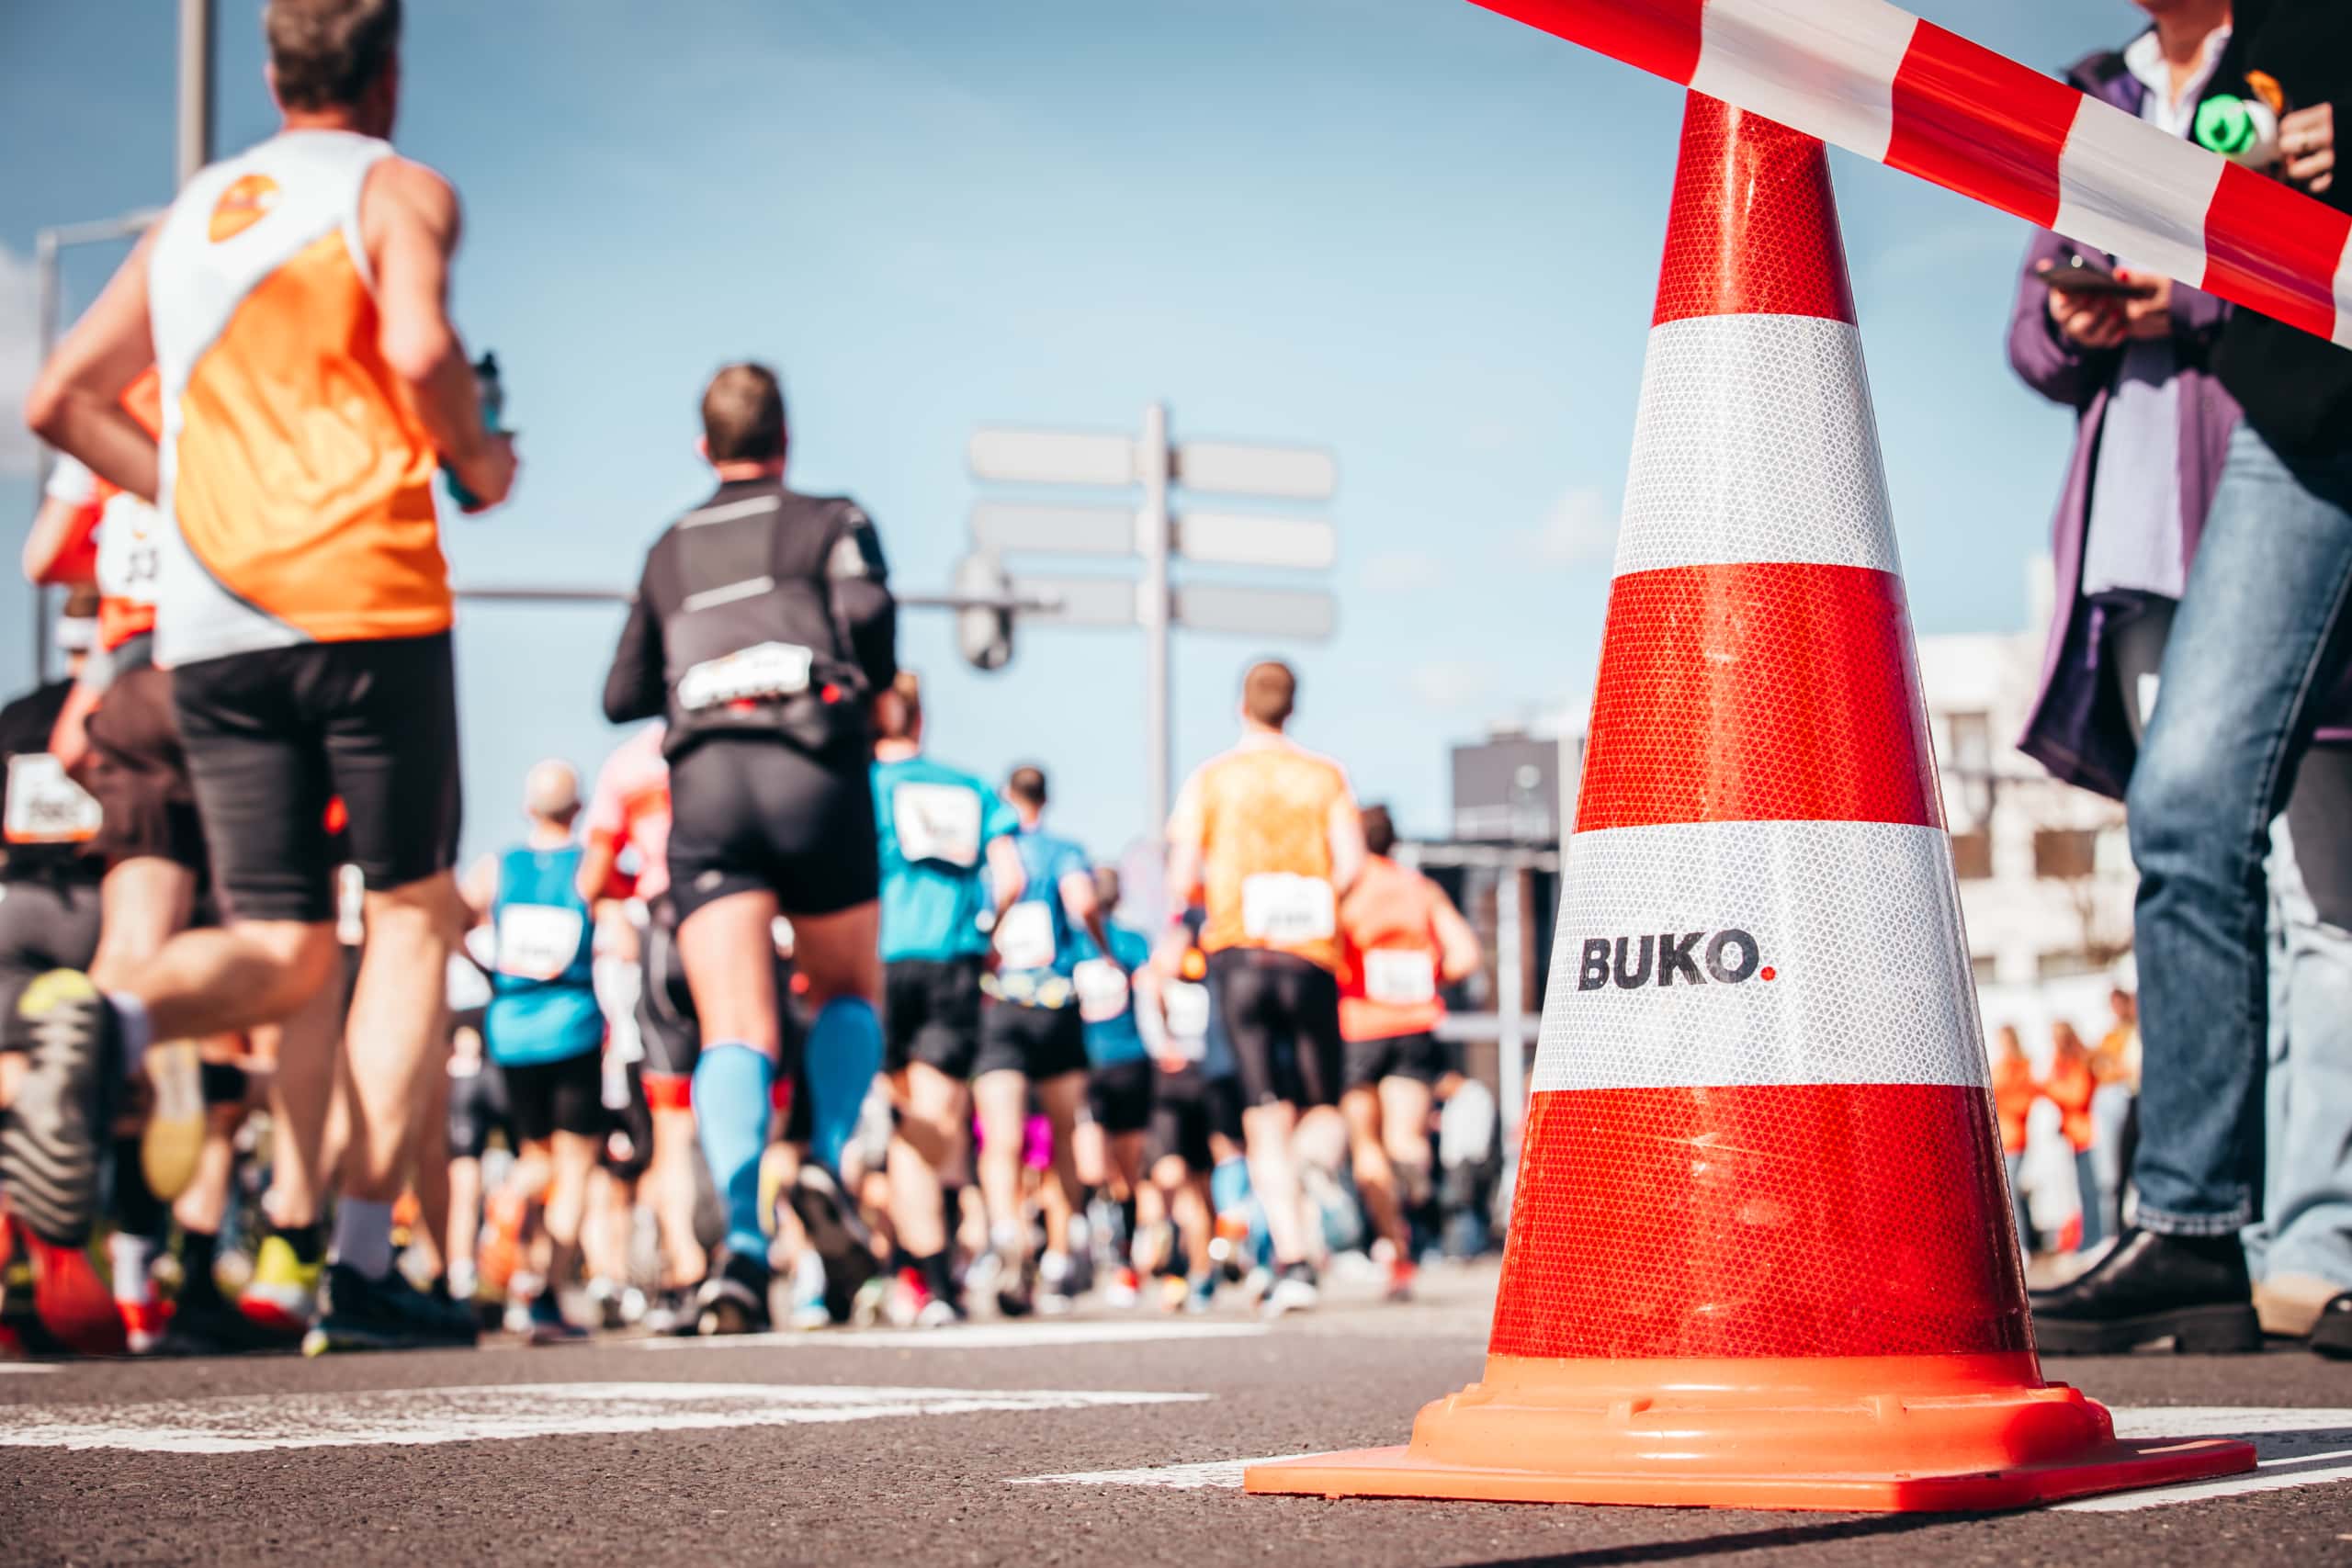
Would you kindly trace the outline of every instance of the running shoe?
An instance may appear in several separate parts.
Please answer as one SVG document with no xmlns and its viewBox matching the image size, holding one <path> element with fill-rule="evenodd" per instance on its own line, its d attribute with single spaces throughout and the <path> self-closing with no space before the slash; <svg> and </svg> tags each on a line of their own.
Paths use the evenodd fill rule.
<svg viewBox="0 0 2352 1568">
<path fill-rule="evenodd" d="M 660 1291 L 645 1310 L 640 1322 L 650 1334 L 663 1337 L 687 1337 L 696 1333 L 700 1312 L 694 1289 L 686 1287 L 671 1287 Z"/>
<path fill-rule="evenodd" d="M 1205 1314 L 1213 1309 L 1217 1282 L 1215 1270 L 1203 1273 L 1191 1280 L 1183 1308 L 1189 1314 Z"/>
<path fill-rule="evenodd" d="M 135 1357 L 154 1356 L 164 1348 L 171 1314 L 159 1298 L 138 1302 L 117 1301 L 116 1306 L 122 1324 L 128 1354 Z"/>
<path fill-rule="evenodd" d="M 825 1292 L 821 1302 L 831 1322 L 848 1321 L 857 1294 L 866 1281 L 885 1272 L 875 1254 L 872 1235 L 828 1171 L 814 1164 L 802 1166 L 795 1182 L 784 1194 L 824 1270 Z"/>
<path fill-rule="evenodd" d="M 158 1199 L 167 1202 L 180 1195 L 194 1179 L 206 1131 L 206 1113 L 202 1084 L 202 1066 L 196 1043 L 184 1040 L 153 1044 L 144 1057 L 144 1070 L 153 1093 L 141 1145 L 141 1166 L 150 1189 Z"/>
<path fill-rule="evenodd" d="M 539 1346 L 584 1342 L 590 1337 L 587 1330 L 571 1322 L 562 1312 L 556 1292 L 551 1288 L 540 1291 L 526 1308 L 525 1337 L 528 1344 Z"/>
<path fill-rule="evenodd" d="M 1104 1292 L 1105 1303 L 1113 1308 L 1130 1309 L 1138 1303 L 1141 1294 L 1141 1284 L 1139 1273 L 1133 1266 L 1122 1265 L 1114 1269 Z"/>
<path fill-rule="evenodd" d="M 1185 1276 L 1179 1273 L 1162 1273 L 1158 1280 L 1160 1310 L 1173 1314 L 1186 1306 L 1191 1286 Z"/>
<path fill-rule="evenodd" d="M 763 1259 L 726 1253 L 697 1292 L 697 1332 L 705 1336 L 729 1335 L 767 1331 L 772 1323 L 769 1295 L 774 1275 Z"/>
<path fill-rule="evenodd" d="M 1030 1314 L 1035 1305 L 1033 1266 L 1030 1260 L 1021 1255 L 1013 1245 L 1001 1245 L 992 1250 L 994 1292 L 999 1313 L 1007 1317 L 1024 1317 Z"/>
<path fill-rule="evenodd" d="M 854 1297 L 850 1320 L 851 1325 L 857 1328 L 872 1328 L 887 1321 L 890 1311 L 891 1300 L 897 1282 L 892 1277 L 878 1275 L 860 1287 Z"/>
<path fill-rule="evenodd" d="M 273 1234 L 264 1236 L 256 1254 L 253 1273 L 239 1299 L 238 1310 L 263 1332 L 298 1340 L 315 1324 L 317 1297 L 323 1269 L 322 1261 L 303 1262 L 285 1236 Z"/>
<path fill-rule="evenodd" d="M 1412 1299 L 1419 1271 L 1418 1265 L 1410 1257 L 1401 1254 L 1390 1259 L 1387 1268 L 1386 1301 L 1393 1303 L 1406 1303 Z"/>
<path fill-rule="evenodd" d="M 55 1247 L 79 1248 L 89 1237 L 99 1195 L 101 1140 L 111 1127 L 123 1089 L 119 1025 L 111 1007 L 85 975 L 72 970 L 54 970 L 38 976 L 26 987 L 17 1004 L 18 1033 L 25 1042 L 26 1063 L 10 1114 L 0 1127 L 0 1180 L 9 1194 L 12 1213 L 34 1236 Z"/>
<path fill-rule="evenodd" d="M 1074 1310 L 1080 1293 L 1078 1271 L 1069 1254 L 1046 1252 L 1039 1258 L 1037 1269 L 1037 1288 L 1035 1297 L 1035 1307 L 1042 1315 L 1055 1316 L 1066 1315 Z"/>
<path fill-rule="evenodd" d="M 827 1271 L 824 1259 L 813 1249 L 802 1252 L 795 1261 L 791 1287 L 791 1305 L 786 1317 L 786 1326 L 797 1331 L 807 1331 L 830 1327 L 834 1320 L 828 1305 Z"/>
<path fill-rule="evenodd" d="M 457 1304 L 419 1290 L 395 1269 L 375 1280 L 343 1263 L 328 1266 L 321 1288 L 322 1314 L 317 1324 L 303 1339 L 303 1352 L 309 1356 L 348 1351 L 471 1348 L 478 1337 L 470 1314 L 458 1312 Z"/>
<path fill-rule="evenodd" d="M 963 1321 L 963 1314 L 954 1303 L 944 1298 L 934 1296 L 925 1301 L 914 1316 L 913 1327 L 927 1330 L 952 1326 Z"/>
<path fill-rule="evenodd" d="M 1313 1309 L 1319 1302 L 1319 1291 L 1313 1268 L 1303 1261 L 1283 1266 L 1278 1273 L 1261 1307 L 1261 1314 L 1269 1319 L 1278 1318 L 1290 1313 Z"/>
<path fill-rule="evenodd" d="M 299 1345 L 298 1337 L 264 1328 L 218 1292 L 184 1293 L 174 1304 L 159 1353 L 170 1357 L 207 1357 L 293 1350 Z"/>
</svg>

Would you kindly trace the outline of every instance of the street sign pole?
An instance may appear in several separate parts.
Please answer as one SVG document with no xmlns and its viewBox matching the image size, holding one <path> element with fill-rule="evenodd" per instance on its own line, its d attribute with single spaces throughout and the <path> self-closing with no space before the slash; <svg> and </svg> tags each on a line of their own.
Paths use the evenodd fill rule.
<svg viewBox="0 0 2352 1568">
<path fill-rule="evenodd" d="M 1170 539 L 1168 494 L 1170 464 L 1166 406 L 1156 400 L 1146 409 L 1143 436 L 1137 454 L 1144 496 L 1136 525 L 1144 570 L 1137 590 L 1137 613 L 1145 640 L 1145 722 L 1147 747 L 1148 832 L 1155 839 L 1165 832 L 1170 812 L 1172 730 L 1170 678 L 1171 649 L 1169 561 Z"/>
</svg>

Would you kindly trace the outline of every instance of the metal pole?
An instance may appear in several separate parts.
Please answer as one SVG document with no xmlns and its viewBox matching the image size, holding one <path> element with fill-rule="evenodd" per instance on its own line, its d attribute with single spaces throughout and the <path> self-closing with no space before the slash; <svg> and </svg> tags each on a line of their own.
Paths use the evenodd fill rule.
<svg viewBox="0 0 2352 1568">
<path fill-rule="evenodd" d="M 1143 500 L 1138 514 L 1138 546 L 1144 570 L 1138 588 L 1138 621 L 1144 635 L 1148 832 L 1156 840 L 1165 830 L 1170 812 L 1171 755 L 1170 533 L 1168 493 L 1170 465 L 1166 405 L 1155 401 L 1147 408 L 1140 451 Z"/>
<path fill-rule="evenodd" d="M 1524 871 L 1514 863 L 1498 873 L 1497 886 L 1497 1012 L 1498 1022 L 1498 1074 L 1506 1162 L 1516 1160 L 1527 1094 L 1523 1043 L 1523 978 L 1521 904 Z"/>
<path fill-rule="evenodd" d="M 216 32 L 212 0 L 181 0 L 179 17 L 176 147 L 176 184 L 183 186 L 210 161 L 214 143 L 213 76 Z"/>
<path fill-rule="evenodd" d="M 60 253 L 58 236 L 46 229 L 36 237 L 36 290 L 38 364 L 46 366 L 60 332 Z M 48 610 L 49 594 L 43 587 L 31 588 L 31 616 L 33 645 L 33 674 L 36 684 L 47 682 L 50 664 L 51 630 Z M 37 508 L 54 462 L 53 455 L 44 443 L 36 476 Z"/>
</svg>

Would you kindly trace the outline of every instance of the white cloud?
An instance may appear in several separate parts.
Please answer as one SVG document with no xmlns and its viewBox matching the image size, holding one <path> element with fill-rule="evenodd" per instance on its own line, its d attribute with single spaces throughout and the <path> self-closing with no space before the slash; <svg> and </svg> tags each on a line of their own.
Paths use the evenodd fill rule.
<svg viewBox="0 0 2352 1568">
<path fill-rule="evenodd" d="M 1401 592 L 1425 589 L 1444 580 L 1446 563 L 1430 552 L 1408 548 L 1376 552 L 1365 559 L 1360 570 L 1360 581 L 1364 588 L 1374 592 Z"/>
<path fill-rule="evenodd" d="M 37 276 L 32 263 L 0 244 L 0 477 L 21 477 L 37 471 L 39 446 L 23 424 L 23 404 L 38 366 Z"/>
<path fill-rule="evenodd" d="M 1439 660 L 1415 665 L 1408 674 L 1408 686 L 1414 697 L 1424 705 L 1442 709 L 1457 709 L 1483 703 L 1497 684 L 1499 671 L 1493 663 L 1468 660 Z"/>
<path fill-rule="evenodd" d="M 1571 487 L 1556 501 L 1541 527 L 1521 531 L 1511 537 L 1520 553 L 1548 565 L 1573 567 L 1606 563 L 1614 558 L 1617 518 L 1603 493 L 1592 486 Z"/>
</svg>

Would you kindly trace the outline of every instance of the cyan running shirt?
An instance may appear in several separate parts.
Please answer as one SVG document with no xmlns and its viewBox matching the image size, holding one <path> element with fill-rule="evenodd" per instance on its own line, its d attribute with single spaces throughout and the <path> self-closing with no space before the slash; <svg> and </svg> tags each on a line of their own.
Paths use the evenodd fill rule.
<svg viewBox="0 0 2352 1568">
<path fill-rule="evenodd" d="M 1071 874 L 1087 875 L 1091 865 L 1079 844 L 1035 829 L 1018 831 L 1014 840 L 1025 877 L 1022 896 L 1001 914 L 993 932 L 999 964 L 996 981 L 1007 998 L 1051 1007 L 1067 1006 L 1073 999 L 1068 984 L 1080 954 L 1059 888 L 1064 878 Z"/>
<path fill-rule="evenodd" d="M 1073 969 L 1073 984 L 1084 1025 L 1085 1047 L 1091 1066 L 1104 1067 L 1144 1059 L 1148 1052 L 1136 1019 L 1130 973 L 1143 966 L 1152 955 L 1148 938 L 1122 925 L 1111 924 L 1107 928 L 1112 955 L 1104 957 L 1082 930 L 1074 938 L 1079 958 Z"/>
<path fill-rule="evenodd" d="M 593 988 L 594 918 L 575 887 L 582 849 L 569 845 L 554 850 L 512 849 L 501 857 L 492 915 L 492 998 L 486 1010 L 484 1029 L 489 1054 L 499 1064 L 521 1066 L 558 1061 L 602 1049 L 605 1025 Z"/>
<path fill-rule="evenodd" d="M 881 955 L 886 962 L 911 958 L 938 961 L 985 953 L 990 941 L 979 919 L 988 904 L 985 873 L 987 845 L 1018 830 L 1018 818 L 981 779 L 921 757 L 872 764 L 870 775 L 879 835 L 881 880 Z"/>
</svg>

